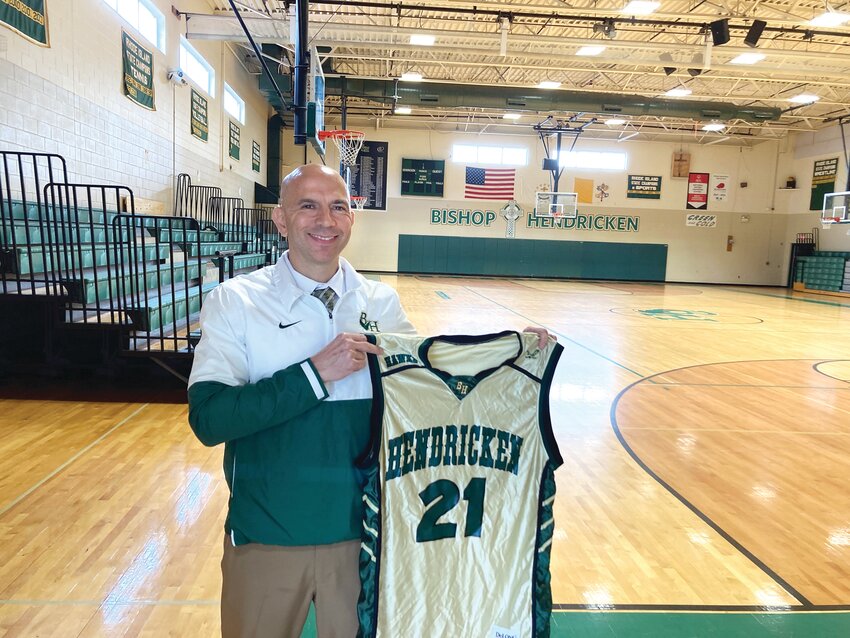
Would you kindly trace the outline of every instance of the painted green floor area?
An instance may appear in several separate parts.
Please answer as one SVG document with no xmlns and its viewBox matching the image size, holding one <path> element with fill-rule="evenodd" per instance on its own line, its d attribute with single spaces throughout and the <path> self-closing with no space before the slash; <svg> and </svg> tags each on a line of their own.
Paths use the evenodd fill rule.
<svg viewBox="0 0 850 638">
<path fill-rule="evenodd" d="M 557 612 L 553 614 L 551 638 L 832 638 L 850 638 L 850 612 L 764 613 L 715 613 L 625 612 Z M 301 638 L 316 638 L 315 622 L 312 611 Z M 397 638 L 403 638 L 404 633 L 400 633 Z"/>
</svg>

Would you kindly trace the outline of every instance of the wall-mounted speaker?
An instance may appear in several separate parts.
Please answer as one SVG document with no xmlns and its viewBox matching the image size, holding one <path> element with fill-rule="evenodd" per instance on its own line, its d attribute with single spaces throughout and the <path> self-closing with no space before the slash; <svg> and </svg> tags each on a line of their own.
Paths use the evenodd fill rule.
<svg viewBox="0 0 850 638">
<path fill-rule="evenodd" d="M 754 20 L 744 40 L 745 44 L 751 47 L 755 47 L 767 24 L 765 21 L 759 20 Z"/>
<path fill-rule="evenodd" d="M 710 23 L 710 28 L 712 36 L 712 41 L 715 46 L 719 46 L 728 43 L 730 39 L 729 28 L 729 23 L 728 19 L 722 19 Z"/>
</svg>

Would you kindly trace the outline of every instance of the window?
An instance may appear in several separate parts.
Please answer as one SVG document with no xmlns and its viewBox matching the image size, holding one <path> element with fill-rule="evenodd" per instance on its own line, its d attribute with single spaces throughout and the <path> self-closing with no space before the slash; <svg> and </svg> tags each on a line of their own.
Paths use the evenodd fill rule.
<svg viewBox="0 0 850 638">
<path fill-rule="evenodd" d="M 224 87 L 223 103 L 225 111 L 242 124 L 245 125 L 245 101 L 225 82 Z"/>
<path fill-rule="evenodd" d="M 600 170 L 625 170 L 627 166 L 627 153 L 621 152 L 565 151 L 561 151 L 560 158 L 560 166 L 568 168 L 576 168 Z"/>
<path fill-rule="evenodd" d="M 528 164 L 528 149 L 523 147 L 478 146 L 474 145 L 454 144 L 452 154 L 452 161 L 460 163 L 466 163 L 470 162 L 490 164 L 524 166 Z"/>
<path fill-rule="evenodd" d="M 104 2 L 112 8 L 144 37 L 161 51 L 165 53 L 165 21 L 164 16 L 150 0 L 104 0 Z"/>
<path fill-rule="evenodd" d="M 191 44 L 181 35 L 180 42 L 180 67 L 186 75 L 211 96 L 215 95 L 215 73 L 213 69 Z"/>
</svg>

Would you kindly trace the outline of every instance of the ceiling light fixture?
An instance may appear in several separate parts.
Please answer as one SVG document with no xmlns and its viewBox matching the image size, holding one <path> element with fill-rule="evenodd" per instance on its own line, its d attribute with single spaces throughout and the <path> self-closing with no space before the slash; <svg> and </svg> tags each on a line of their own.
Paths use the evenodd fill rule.
<svg viewBox="0 0 850 638">
<path fill-rule="evenodd" d="M 404 73 L 400 76 L 400 81 L 416 82 L 421 81 L 423 77 L 420 73 L 416 72 L 409 71 Z"/>
<path fill-rule="evenodd" d="M 766 57 L 764 54 L 756 53 L 743 53 L 729 61 L 732 64 L 745 65 L 749 65 L 754 64 L 761 61 Z"/>
<path fill-rule="evenodd" d="M 407 115 L 412 113 L 412 109 L 409 107 L 400 106 L 395 108 L 394 113 L 400 115 Z"/>
<path fill-rule="evenodd" d="M 435 41 L 435 36 L 428 34 L 416 34 L 410 36 L 409 44 L 415 45 L 426 46 L 430 46 L 434 45 Z"/>
<path fill-rule="evenodd" d="M 517 113 L 504 113 L 502 117 L 507 120 L 517 120 L 521 118 L 521 114 Z"/>
<path fill-rule="evenodd" d="M 605 124 L 609 126 L 620 126 L 626 123 L 626 119 L 616 118 L 612 118 L 605 121 Z"/>
<path fill-rule="evenodd" d="M 601 54 L 607 47 L 600 45 L 588 45 L 580 48 L 576 53 L 577 56 L 595 56 Z"/>
<path fill-rule="evenodd" d="M 665 96 L 672 97 L 684 97 L 692 94 L 692 90 L 682 87 L 676 87 L 669 90 L 665 93 Z"/>
<path fill-rule="evenodd" d="M 551 81 L 541 81 L 537 86 L 537 88 L 544 89 L 556 89 L 561 86 L 561 82 Z"/>
<path fill-rule="evenodd" d="M 712 122 L 706 124 L 702 126 L 702 131 L 712 132 L 716 132 L 724 130 L 726 128 L 725 124 L 717 122 Z"/>
<path fill-rule="evenodd" d="M 821 97 L 811 94 L 802 94 L 789 98 L 789 102 L 800 104 L 810 104 L 818 101 Z"/>
<path fill-rule="evenodd" d="M 626 6 L 621 9 L 621 13 L 634 16 L 639 15 L 647 15 L 656 11 L 660 6 L 660 2 L 648 0 L 631 0 Z"/>
<path fill-rule="evenodd" d="M 842 25 L 850 20 L 850 13 L 834 11 L 827 2 L 826 5 L 826 11 L 812 19 L 807 24 L 811 26 L 820 27 L 837 27 Z"/>
</svg>

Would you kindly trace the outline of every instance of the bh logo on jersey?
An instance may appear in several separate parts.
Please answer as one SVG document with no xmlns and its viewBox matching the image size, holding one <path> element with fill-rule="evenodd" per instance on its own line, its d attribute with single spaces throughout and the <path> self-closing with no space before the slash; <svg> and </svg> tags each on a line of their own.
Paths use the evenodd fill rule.
<svg viewBox="0 0 850 638">
<path fill-rule="evenodd" d="M 366 312 L 361 312 L 360 318 L 359 322 L 361 326 L 365 331 L 374 332 L 380 332 L 377 321 L 371 320 L 368 319 Z"/>
</svg>

